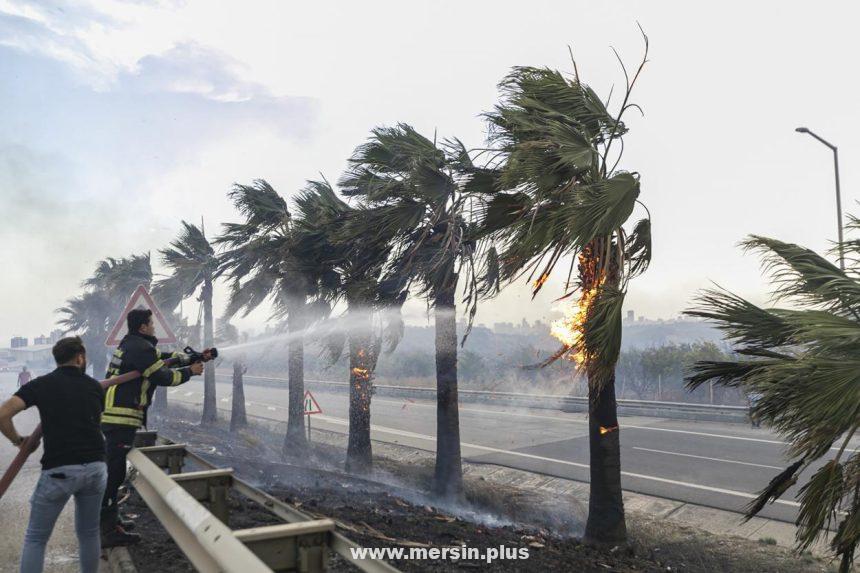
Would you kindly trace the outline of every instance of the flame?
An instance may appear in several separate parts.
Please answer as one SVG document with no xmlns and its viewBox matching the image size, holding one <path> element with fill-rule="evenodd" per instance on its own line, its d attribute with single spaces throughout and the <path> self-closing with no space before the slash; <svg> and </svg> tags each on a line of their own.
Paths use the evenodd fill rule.
<svg viewBox="0 0 860 573">
<path fill-rule="evenodd" d="M 533 286 L 535 291 L 541 288 L 546 282 L 549 278 L 549 273 L 545 271 L 538 279 L 534 281 Z"/>
<path fill-rule="evenodd" d="M 587 288 L 583 288 L 579 300 L 564 307 L 565 316 L 551 323 L 550 334 L 564 344 L 568 349 L 566 357 L 580 366 L 586 363 L 589 358 L 584 347 L 584 329 L 591 307 L 595 300 L 601 283 L 601 277 L 596 276 L 596 262 L 590 247 L 586 247 L 579 255 L 579 268 L 583 281 Z"/>
<path fill-rule="evenodd" d="M 597 288 L 584 291 L 578 302 L 569 304 L 565 309 L 565 316 L 551 323 L 551 335 L 570 348 L 567 357 L 578 365 L 586 363 L 587 356 L 583 347 L 584 337 L 584 326 L 591 305 L 597 293 Z"/>
<path fill-rule="evenodd" d="M 369 377 L 370 373 L 368 369 L 358 367 L 354 367 L 351 372 L 357 377 L 361 378 L 365 378 L 365 379 Z"/>
<path fill-rule="evenodd" d="M 599 431 L 601 435 L 604 435 L 614 431 L 617 431 L 619 427 L 616 425 L 617 426 L 607 427 L 599 426 Z"/>
</svg>

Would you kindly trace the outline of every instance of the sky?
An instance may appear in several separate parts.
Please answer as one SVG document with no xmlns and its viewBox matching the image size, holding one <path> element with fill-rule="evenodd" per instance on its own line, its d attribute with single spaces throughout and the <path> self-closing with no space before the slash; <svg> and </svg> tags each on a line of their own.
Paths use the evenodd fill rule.
<svg viewBox="0 0 860 573">
<path fill-rule="evenodd" d="M 690 305 L 697 291 L 715 282 L 757 302 L 766 302 L 768 290 L 755 255 L 741 253 L 736 243 L 752 232 L 824 250 L 837 235 L 832 155 L 828 148 L 793 130 L 803 124 L 839 146 L 844 210 L 859 214 L 860 107 L 856 103 L 859 5 L 852 2 L 637 2 L 533 1 L 289 2 L 131 1 L 80 2 L 0 0 L 0 269 L 0 347 L 13 335 L 34 336 L 51 331 L 64 300 L 75 295 L 100 259 L 150 251 L 154 256 L 177 234 L 181 220 L 203 221 L 208 234 L 239 218 L 226 197 L 232 185 L 263 177 L 287 198 L 320 174 L 335 182 L 343 171 L 348 157 L 375 126 L 408 122 L 427 135 L 455 136 L 474 148 L 485 144 L 486 124 L 481 116 L 498 100 L 497 84 L 514 65 L 546 66 L 572 73 L 568 46 L 574 53 L 582 80 L 603 96 L 624 85 L 611 45 L 631 68 L 642 56 L 641 24 L 652 42 L 649 58 L 633 97 L 645 115 L 630 114 L 622 168 L 641 173 L 641 197 L 653 215 L 654 261 L 647 273 L 631 283 L 625 307 L 652 318 L 671 318 Z M 560 271 L 533 301 L 526 284 L 514 284 L 479 309 L 477 323 L 546 319 L 566 277 Z M 261 329 L 269 315 L 265 308 L 238 322 L 239 327 Z M 415 300 L 406 309 L 410 322 L 427 323 L 426 306 Z M 216 305 L 223 304 L 226 287 L 216 293 Z M 195 318 L 197 302 L 182 307 Z"/>
</svg>

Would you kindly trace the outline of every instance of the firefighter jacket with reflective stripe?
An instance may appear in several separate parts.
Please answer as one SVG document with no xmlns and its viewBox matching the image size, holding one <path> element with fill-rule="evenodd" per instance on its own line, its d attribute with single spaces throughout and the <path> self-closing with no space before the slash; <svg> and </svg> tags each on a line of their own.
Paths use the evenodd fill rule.
<svg viewBox="0 0 860 573">
<path fill-rule="evenodd" d="M 101 420 L 102 424 L 138 427 L 145 426 L 147 410 L 157 386 L 176 386 L 187 382 L 191 376 L 189 367 L 169 368 L 163 361 L 175 355 L 159 352 L 156 348 L 157 339 L 146 335 L 129 333 L 123 338 L 111 359 L 106 378 L 110 378 L 135 370 L 143 373 L 140 378 L 110 387 L 105 391 L 105 407 Z"/>
</svg>

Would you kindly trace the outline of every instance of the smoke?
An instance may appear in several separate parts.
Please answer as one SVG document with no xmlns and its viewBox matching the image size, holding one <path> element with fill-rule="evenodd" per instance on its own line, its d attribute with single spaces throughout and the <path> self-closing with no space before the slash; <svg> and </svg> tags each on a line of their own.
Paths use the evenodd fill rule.
<svg viewBox="0 0 860 573">
<path fill-rule="evenodd" d="M 242 468 L 243 477 L 255 486 L 275 494 L 287 488 L 299 494 L 303 503 L 316 496 L 336 495 L 379 497 L 388 496 L 399 498 L 418 509 L 425 508 L 485 527 L 545 528 L 560 536 L 581 536 L 584 517 L 583 508 L 559 505 L 555 496 L 551 499 L 533 492 L 512 491 L 509 487 L 496 485 L 482 480 L 466 479 L 467 501 L 461 503 L 441 501 L 423 490 L 426 486 L 432 466 L 416 462 L 416 457 L 410 454 L 408 462 L 378 456 L 371 476 L 356 476 L 342 472 L 344 451 L 339 444 L 345 437 L 329 432 L 322 432 L 314 443 L 314 448 L 299 458 L 282 459 L 283 435 L 286 424 L 249 415 L 257 420 L 252 432 L 237 435 L 217 428 L 202 428 L 188 421 L 176 422 L 177 418 L 188 420 L 197 418 L 198 412 L 182 407 L 171 406 L 170 420 L 163 420 L 160 427 L 166 437 L 188 444 L 190 448 L 218 465 Z"/>
<path fill-rule="evenodd" d="M 230 345 L 219 349 L 219 353 L 232 356 L 234 353 L 252 348 L 264 347 L 273 348 L 287 346 L 290 342 L 301 339 L 323 340 L 328 337 L 345 337 L 357 329 L 370 327 L 377 335 L 382 335 L 382 330 L 386 324 L 402 319 L 399 311 L 390 309 L 378 310 L 365 308 L 357 310 L 352 309 L 348 312 L 335 317 L 315 322 L 303 329 L 292 332 L 283 332 L 242 343 Z"/>
</svg>

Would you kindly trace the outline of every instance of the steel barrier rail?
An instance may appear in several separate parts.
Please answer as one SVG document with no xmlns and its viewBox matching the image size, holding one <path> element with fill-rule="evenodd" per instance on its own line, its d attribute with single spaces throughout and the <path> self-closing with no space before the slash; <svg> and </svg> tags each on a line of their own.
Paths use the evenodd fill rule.
<svg viewBox="0 0 860 573">
<path fill-rule="evenodd" d="M 748 421 L 748 410 L 746 406 L 717 405 L 693 403 L 628 399 L 618 399 L 619 412 L 623 415 L 641 415 L 683 419 L 692 419 L 716 421 Z M 588 403 L 586 397 L 580 397 L 544 394 L 532 394 L 459 389 L 458 393 L 462 401 L 493 403 L 517 406 L 568 411 L 587 411 Z M 375 391 L 380 395 L 394 397 L 410 397 L 426 399 L 434 399 L 436 394 L 436 388 L 373 384 Z M 306 378 L 305 382 L 318 386 L 337 388 L 348 388 L 348 383 Z M 245 375 L 244 378 L 256 381 L 287 382 L 286 377 Z"/>
<path fill-rule="evenodd" d="M 136 471 L 132 479 L 132 484 L 180 548 L 198 571 L 209 572 L 221 571 L 251 573 L 263 573 L 271 571 L 255 554 L 238 539 L 230 529 L 204 507 L 175 480 L 161 470 L 147 455 L 148 448 L 135 448 L 130 451 L 127 458 Z"/>
<path fill-rule="evenodd" d="M 262 491 L 254 487 L 240 478 L 233 476 L 233 486 L 237 492 L 257 503 L 284 520 L 291 523 L 312 522 L 314 518 Z M 385 561 L 373 559 L 355 559 L 352 554 L 352 549 L 358 548 L 359 546 L 335 530 L 330 534 L 330 548 L 358 568 L 367 573 L 400 573 L 397 569 Z M 213 464 L 204 459 L 194 452 L 186 450 L 186 456 L 203 467 L 216 468 Z"/>
<path fill-rule="evenodd" d="M 278 500 L 235 476 L 231 468 L 218 468 L 187 448 L 185 444 L 175 443 L 150 431 L 140 431 L 135 437 L 135 448 L 129 452 L 128 459 L 135 470 L 130 481 L 180 548 L 200 572 L 218 571 L 248 573 L 279 571 L 320 572 L 326 569 L 328 549 L 332 550 L 361 570 L 371 573 L 399 573 L 397 569 L 383 561 L 370 559 L 355 559 L 351 551 L 358 546 L 335 530 L 335 522 L 329 519 L 315 519 Z M 253 501 L 288 523 L 237 530 L 229 529 L 229 509 L 227 492 L 231 489 Z M 182 472 L 186 460 L 191 460 L 206 470 Z"/>
</svg>

